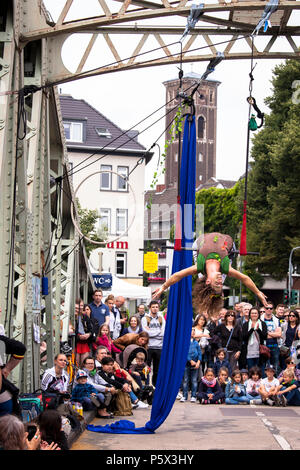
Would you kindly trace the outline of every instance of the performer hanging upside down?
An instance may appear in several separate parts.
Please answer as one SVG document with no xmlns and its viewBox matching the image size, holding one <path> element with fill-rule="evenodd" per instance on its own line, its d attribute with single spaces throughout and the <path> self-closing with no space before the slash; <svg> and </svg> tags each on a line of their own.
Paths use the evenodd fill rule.
<svg viewBox="0 0 300 470">
<path fill-rule="evenodd" d="M 197 252 L 196 264 L 175 273 L 158 289 L 153 294 L 153 298 L 159 298 L 162 293 L 172 285 L 189 275 L 202 274 L 195 283 L 193 290 L 193 303 L 197 313 L 207 312 L 210 317 L 218 312 L 223 307 L 223 298 L 222 294 L 223 284 L 223 275 L 227 275 L 240 281 L 257 296 L 262 303 L 266 306 L 267 304 L 266 297 L 256 286 L 250 277 L 232 268 L 230 264 L 230 257 L 234 245 L 231 236 L 214 232 L 202 235 L 195 241 L 194 245 Z"/>
</svg>

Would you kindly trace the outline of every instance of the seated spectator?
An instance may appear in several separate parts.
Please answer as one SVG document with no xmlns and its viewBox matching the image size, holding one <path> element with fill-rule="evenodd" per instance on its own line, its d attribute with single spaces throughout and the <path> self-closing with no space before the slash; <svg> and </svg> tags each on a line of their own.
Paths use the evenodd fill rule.
<svg viewBox="0 0 300 470">
<path fill-rule="evenodd" d="M 41 383 L 41 388 L 43 391 L 56 392 L 60 393 L 63 396 L 68 396 L 69 377 L 65 371 L 67 364 L 67 357 L 61 353 L 55 356 L 54 362 L 54 366 L 46 370 L 43 375 Z"/>
<path fill-rule="evenodd" d="M 136 315 L 132 315 L 129 320 L 129 324 L 127 328 L 124 328 L 122 332 L 122 336 L 126 334 L 131 333 L 137 334 L 143 331 L 142 327 L 141 326 L 139 317 Z"/>
<path fill-rule="evenodd" d="M 99 393 L 94 387 L 93 385 L 87 383 L 88 375 L 84 370 L 78 370 L 76 377 L 76 381 L 77 383 L 73 389 L 71 398 L 72 402 L 77 402 L 81 403 L 84 411 L 93 409 L 96 407 L 97 409 L 98 417 L 103 418 L 111 418 L 114 416 L 106 412 L 106 413 L 101 412 L 100 409 L 104 408 L 103 404 L 105 400 L 103 393 Z"/>
<path fill-rule="evenodd" d="M 224 394 L 219 384 L 214 375 L 213 368 L 207 368 L 205 374 L 201 379 L 199 383 L 197 395 L 200 404 L 212 404 L 221 403 L 224 398 Z"/>
<path fill-rule="evenodd" d="M 113 395 L 119 390 L 129 394 L 133 403 L 134 408 L 147 408 L 148 405 L 138 400 L 132 391 L 130 384 L 127 380 L 122 377 L 117 377 L 114 373 L 114 366 L 115 362 L 112 357 L 107 356 L 103 358 L 101 363 L 103 367 L 97 372 L 102 380 L 102 384 L 104 384 L 112 390 L 113 388 Z"/>
<path fill-rule="evenodd" d="M 218 383 L 220 386 L 224 395 L 224 399 L 223 397 L 222 402 L 226 401 L 225 400 L 225 392 L 227 384 L 230 382 L 229 372 L 227 368 L 225 367 L 221 367 L 219 370 L 218 376 L 217 379 Z"/>
<path fill-rule="evenodd" d="M 15 413 L 19 415 L 20 413 L 18 402 L 18 394 L 19 390 L 8 379 L 8 377 L 11 372 L 23 359 L 26 351 L 26 348 L 24 344 L 8 337 L 4 335 L 0 335 L 0 416 L 7 414 Z M 6 363 L 6 355 L 10 355 L 9 359 Z"/>
<path fill-rule="evenodd" d="M 108 349 L 104 346 L 99 346 L 96 351 L 95 356 L 95 366 L 97 371 L 103 366 L 101 365 L 103 357 L 105 357 L 109 355 Z"/>
<path fill-rule="evenodd" d="M 248 369 L 241 369 L 240 371 L 242 375 L 242 384 L 247 385 L 247 382 L 249 378 L 249 373 Z"/>
<path fill-rule="evenodd" d="M 41 440 L 41 434 L 38 427 L 35 433 L 31 439 L 29 439 L 28 433 L 25 429 L 24 423 L 16 416 L 11 414 L 7 414 L 0 418 L 0 449 L 3 450 L 61 450 L 53 441 L 49 446 L 48 443 Z"/>
<path fill-rule="evenodd" d="M 262 379 L 262 373 L 260 368 L 256 366 L 253 366 L 249 371 L 249 379 L 247 380 L 246 389 L 247 395 L 251 403 L 257 404 L 257 405 L 262 403 L 261 398 L 259 391 L 261 385 Z"/>
<path fill-rule="evenodd" d="M 146 331 L 142 331 L 142 332 L 138 334 L 132 333 L 127 333 L 127 334 L 120 337 L 113 341 L 113 342 L 115 346 L 116 347 L 122 351 L 126 348 L 126 346 L 133 344 L 143 347 L 146 349 L 148 348 L 149 339 L 149 335 Z"/>
<path fill-rule="evenodd" d="M 294 406 L 300 406 L 300 393 L 299 389 L 300 383 L 296 379 L 293 370 L 289 368 L 283 371 L 283 380 L 280 385 L 277 394 L 278 399 L 279 397 L 279 402 L 282 407 L 287 405 Z"/>
<path fill-rule="evenodd" d="M 285 361 L 286 369 L 292 369 L 294 373 L 295 377 L 297 381 L 300 381 L 300 371 L 297 367 L 296 369 L 296 365 L 292 357 L 288 357 Z M 284 369 L 283 372 L 282 370 L 278 376 L 278 379 L 280 383 L 283 381 L 283 375 Z"/>
<path fill-rule="evenodd" d="M 232 372 L 231 381 L 227 384 L 225 392 L 225 403 L 230 405 L 245 404 L 249 404 L 249 399 L 246 390 L 246 386 L 242 382 L 242 376 L 240 370 L 237 369 Z"/>
<path fill-rule="evenodd" d="M 150 406 L 153 400 L 154 390 L 153 386 L 149 386 L 149 375 L 151 371 L 149 367 L 146 362 L 146 351 L 144 352 L 141 351 L 136 353 L 136 357 L 130 364 L 129 372 L 134 378 L 140 386 L 140 397 L 141 401 L 147 401 Z"/>
<path fill-rule="evenodd" d="M 230 376 L 231 374 L 231 366 L 227 358 L 226 357 L 226 352 L 223 348 L 219 348 L 216 352 L 216 360 L 213 367 L 214 373 L 216 377 L 218 376 L 220 368 L 222 367 L 226 367 L 228 370 Z"/>
<path fill-rule="evenodd" d="M 116 347 L 111 339 L 110 330 L 109 326 L 105 323 L 100 326 L 98 334 L 96 340 L 94 344 L 96 347 L 101 346 L 105 346 L 107 349 L 110 355 L 115 358 L 115 355 L 121 352 L 121 350 Z"/>
<path fill-rule="evenodd" d="M 102 416 L 108 415 L 107 410 L 112 398 L 112 395 L 109 388 L 102 384 L 99 375 L 97 374 L 97 370 L 96 366 L 95 361 L 92 357 L 89 357 L 84 360 L 83 369 L 88 375 L 87 379 L 87 383 L 91 385 L 96 389 L 98 393 L 104 394 L 104 399 L 102 403 L 103 406 L 98 410 L 98 414 Z M 105 354 L 103 357 L 108 355 L 106 350 L 104 350 Z"/>
<path fill-rule="evenodd" d="M 198 383 L 198 372 L 201 364 L 202 354 L 198 341 L 195 338 L 195 331 L 192 327 L 191 334 L 191 338 L 187 360 L 185 367 L 183 381 L 182 386 L 183 392 L 183 396 L 179 401 L 183 402 L 187 401 L 188 397 L 189 385 L 191 381 L 191 402 L 196 402 L 196 398 Z"/>
<path fill-rule="evenodd" d="M 275 370 L 274 366 L 270 365 L 265 369 L 266 377 L 262 379 L 261 384 L 259 388 L 259 392 L 261 397 L 262 403 L 271 406 L 275 406 L 273 405 L 279 406 L 279 401 L 277 395 L 278 390 L 280 385 L 279 380 L 275 376 Z"/>
<path fill-rule="evenodd" d="M 50 409 L 42 412 L 38 417 L 38 424 L 41 437 L 41 440 L 49 444 L 54 443 L 62 450 L 69 450 L 69 448 L 66 436 L 62 428 L 62 420 L 61 416 L 58 411 Z"/>
</svg>

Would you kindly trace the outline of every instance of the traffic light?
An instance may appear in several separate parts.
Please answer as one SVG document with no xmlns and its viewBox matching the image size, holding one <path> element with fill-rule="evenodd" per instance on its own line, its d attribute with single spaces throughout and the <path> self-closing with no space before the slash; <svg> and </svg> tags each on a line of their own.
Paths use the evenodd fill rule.
<svg viewBox="0 0 300 470">
<path fill-rule="evenodd" d="M 293 305 L 297 305 L 299 302 L 299 291 L 297 290 L 291 290 L 291 302 L 289 302 Z"/>
<path fill-rule="evenodd" d="M 289 304 L 289 293 L 287 289 L 284 290 L 283 299 L 283 303 L 285 304 Z"/>
</svg>

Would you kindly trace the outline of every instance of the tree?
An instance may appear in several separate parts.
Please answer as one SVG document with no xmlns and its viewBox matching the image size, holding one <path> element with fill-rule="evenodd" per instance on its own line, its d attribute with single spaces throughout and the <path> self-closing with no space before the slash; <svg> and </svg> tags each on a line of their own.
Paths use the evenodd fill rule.
<svg viewBox="0 0 300 470">
<path fill-rule="evenodd" d="M 104 228 L 101 232 L 96 228 L 99 217 L 97 210 L 94 210 L 83 208 L 81 206 L 78 199 L 76 200 L 78 211 L 80 229 L 83 235 L 87 236 L 89 238 L 98 242 L 105 241 L 107 238 L 107 232 Z M 92 243 L 85 239 L 84 240 L 85 247 L 88 258 L 91 252 L 91 251 L 98 247 L 97 245 Z"/>
<path fill-rule="evenodd" d="M 270 115 L 266 117 L 264 129 L 257 134 L 253 141 L 252 156 L 254 160 L 249 174 L 248 197 L 247 235 L 248 251 L 260 251 L 260 257 L 248 257 L 247 262 L 248 267 L 257 267 L 261 273 L 267 273 L 276 279 L 283 279 L 286 275 L 288 268 L 288 261 L 290 250 L 300 242 L 300 190 L 299 186 L 300 162 L 300 138 L 299 134 L 300 116 L 299 104 L 293 102 L 293 83 L 300 75 L 300 62 L 288 59 L 285 64 L 275 67 L 273 74 L 273 94 L 265 100 L 271 110 Z"/>
</svg>

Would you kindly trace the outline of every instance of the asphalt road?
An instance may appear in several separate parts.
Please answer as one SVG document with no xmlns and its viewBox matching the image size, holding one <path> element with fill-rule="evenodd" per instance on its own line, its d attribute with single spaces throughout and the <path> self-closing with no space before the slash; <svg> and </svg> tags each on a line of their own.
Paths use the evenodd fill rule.
<svg viewBox="0 0 300 470">
<path fill-rule="evenodd" d="M 300 407 L 288 407 L 282 408 L 253 405 L 201 405 L 197 403 L 181 403 L 176 401 L 169 416 L 153 435 L 129 435 L 97 433 L 85 430 L 79 438 L 73 445 L 71 450 L 96 450 L 100 451 L 143 450 L 245 450 L 267 451 L 300 450 Z M 150 419 L 151 408 L 144 410 L 133 410 L 133 416 L 127 417 L 115 417 L 114 422 L 123 419 L 132 420 L 138 428 L 142 426 Z M 114 420 L 103 420 L 96 418 L 90 424 L 99 425 L 106 425 Z"/>
</svg>

